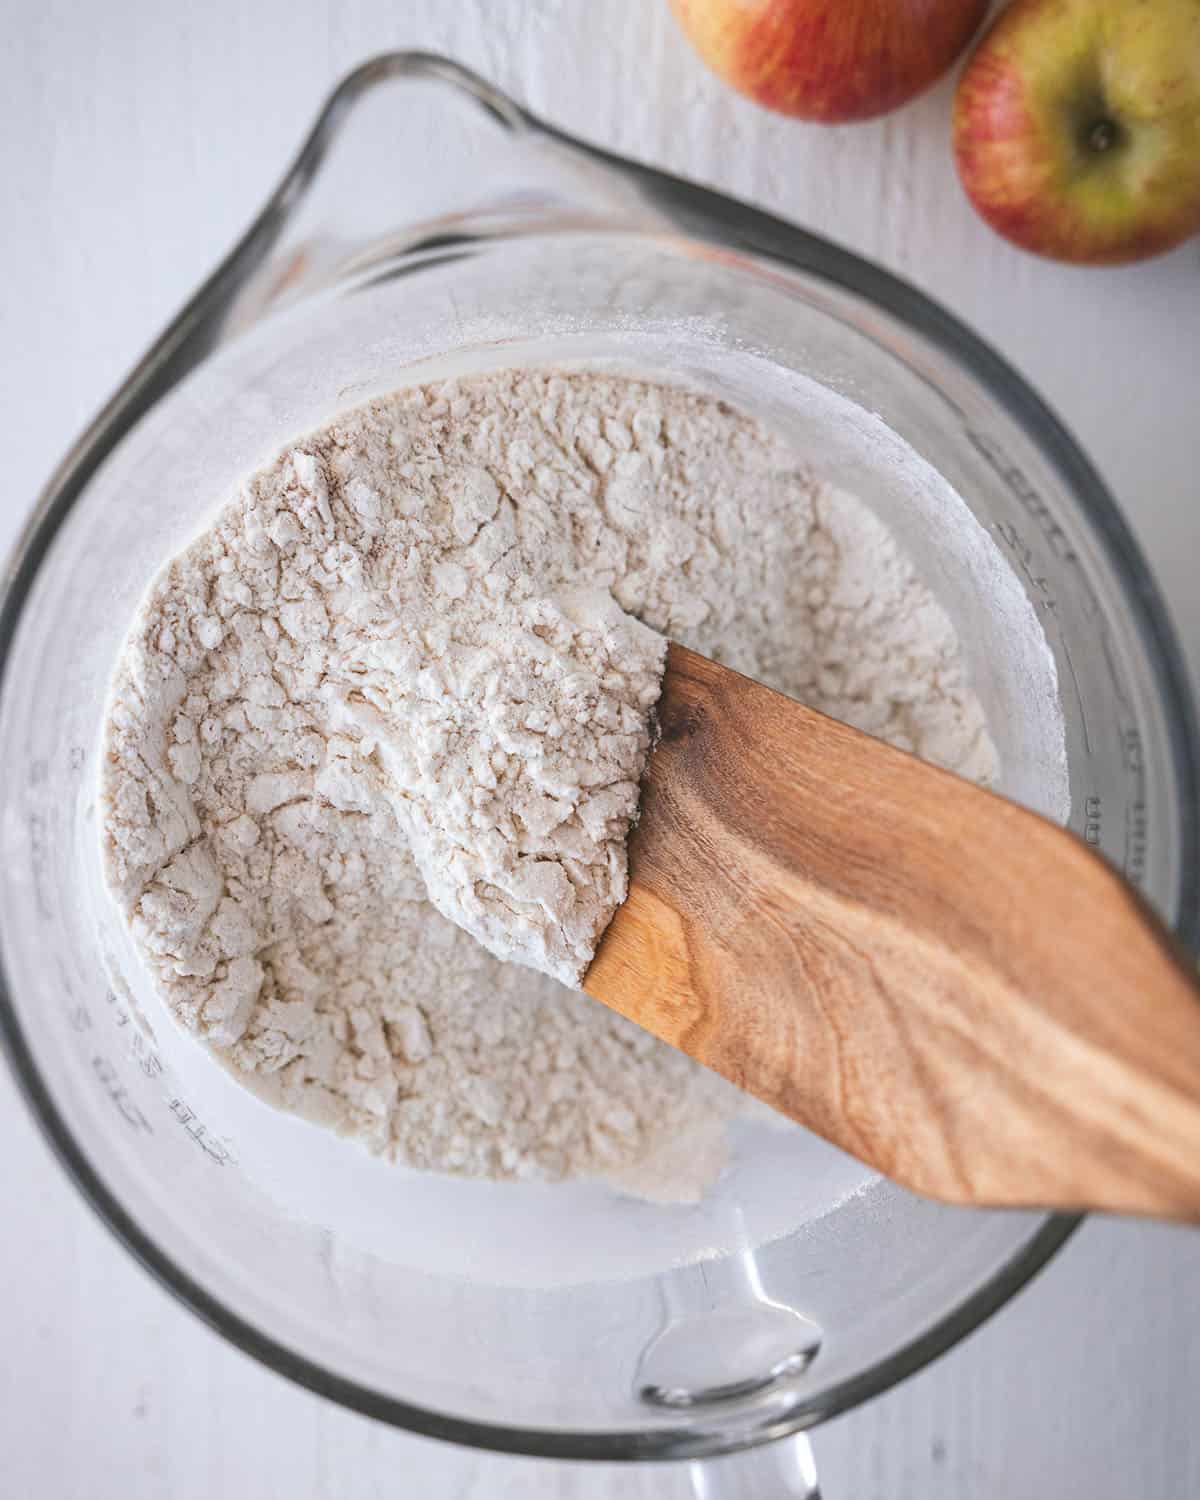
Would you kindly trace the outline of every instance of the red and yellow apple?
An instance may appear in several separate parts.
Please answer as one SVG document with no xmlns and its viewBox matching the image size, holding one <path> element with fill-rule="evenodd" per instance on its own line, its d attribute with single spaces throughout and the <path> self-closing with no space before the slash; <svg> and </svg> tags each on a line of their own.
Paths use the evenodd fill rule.
<svg viewBox="0 0 1200 1500">
<path fill-rule="evenodd" d="M 987 8 L 987 0 L 671 0 L 672 10 L 701 57 L 727 82 L 764 106 L 792 116 L 829 123 L 863 119 L 886 112 L 908 101 L 944 73 L 975 32 Z"/>
<path fill-rule="evenodd" d="M 1015 0 L 979 42 L 959 81 L 954 112 L 954 144 L 959 176 L 975 208 L 999 233 L 1028 250 L 1063 260 L 1099 264 L 1131 261 L 1167 250 L 1200 229 L 1200 0 Z"/>
</svg>

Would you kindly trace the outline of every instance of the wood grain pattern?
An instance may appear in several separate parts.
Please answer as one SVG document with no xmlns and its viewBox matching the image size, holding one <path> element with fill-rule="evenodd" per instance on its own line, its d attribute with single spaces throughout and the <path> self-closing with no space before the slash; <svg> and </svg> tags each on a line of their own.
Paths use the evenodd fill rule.
<svg viewBox="0 0 1200 1500">
<path fill-rule="evenodd" d="M 640 822 L 630 842 L 630 889 L 585 977 L 585 990 L 845 1149 L 915 1190 L 952 1202 L 1103 1209 L 1200 1221 L 1200 992 L 1194 970 L 1134 891 L 1083 842 L 1032 813 L 863 735 L 673 644 L 660 709 L 662 738 L 648 765 Z"/>
</svg>

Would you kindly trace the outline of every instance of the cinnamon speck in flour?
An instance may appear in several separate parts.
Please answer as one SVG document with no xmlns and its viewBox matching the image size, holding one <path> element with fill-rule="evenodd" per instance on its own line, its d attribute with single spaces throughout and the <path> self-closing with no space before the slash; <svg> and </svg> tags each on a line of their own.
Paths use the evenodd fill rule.
<svg viewBox="0 0 1200 1500">
<path fill-rule="evenodd" d="M 574 989 L 626 887 L 625 850 L 669 636 L 876 735 L 986 784 L 995 774 L 995 755 L 951 625 L 881 521 L 754 421 L 707 395 L 594 371 L 517 370 L 397 392 L 340 416 L 251 475 L 198 539 L 169 563 L 146 597 L 115 670 L 105 731 L 101 803 L 106 878 L 157 990 L 174 1017 L 258 1094 L 413 1166 L 474 1176 L 547 1179 L 599 1176 L 653 1198 L 693 1199 L 722 1167 L 726 1123 L 743 1105 L 739 1092 Z"/>
</svg>

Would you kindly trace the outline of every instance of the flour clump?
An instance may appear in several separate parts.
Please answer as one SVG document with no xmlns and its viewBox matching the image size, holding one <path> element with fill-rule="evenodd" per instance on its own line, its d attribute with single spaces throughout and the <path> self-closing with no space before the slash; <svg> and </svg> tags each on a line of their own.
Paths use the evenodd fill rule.
<svg viewBox="0 0 1200 1500">
<path fill-rule="evenodd" d="M 513 371 L 400 391 L 340 416 L 251 474 L 200 537 L 168 564 L 143 603 L 114 674 L 105 734 L 101 805 L 106 877 L 158 992 L 177 1020 L 262 1096 L 419 1168 L 499 1178 L 604 1177 L 655 1197 L 694 1197 L 722 1165 L 725 1125 L 743 1104 L 736 1090 L 574 990 L 626 885 L 625 849 L 669 637 L 838 717 L 986 784 L 996 773 L 994 752 L 951 625 L 883 524 L 752 419 L 705 395 L 599 372 Z"/>
</svg>

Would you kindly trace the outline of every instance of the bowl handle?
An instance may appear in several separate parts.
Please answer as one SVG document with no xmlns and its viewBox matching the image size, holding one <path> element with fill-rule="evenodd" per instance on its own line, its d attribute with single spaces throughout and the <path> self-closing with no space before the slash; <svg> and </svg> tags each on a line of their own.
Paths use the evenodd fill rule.
<svg viewBox="0 0 1200 1500">
<path fill-rule="evenodd" d="M 821 1500 L 811 1443 L 803 1433 L 741 1453 L 689 1463 L 692 1500 Z"/>
</svg>

